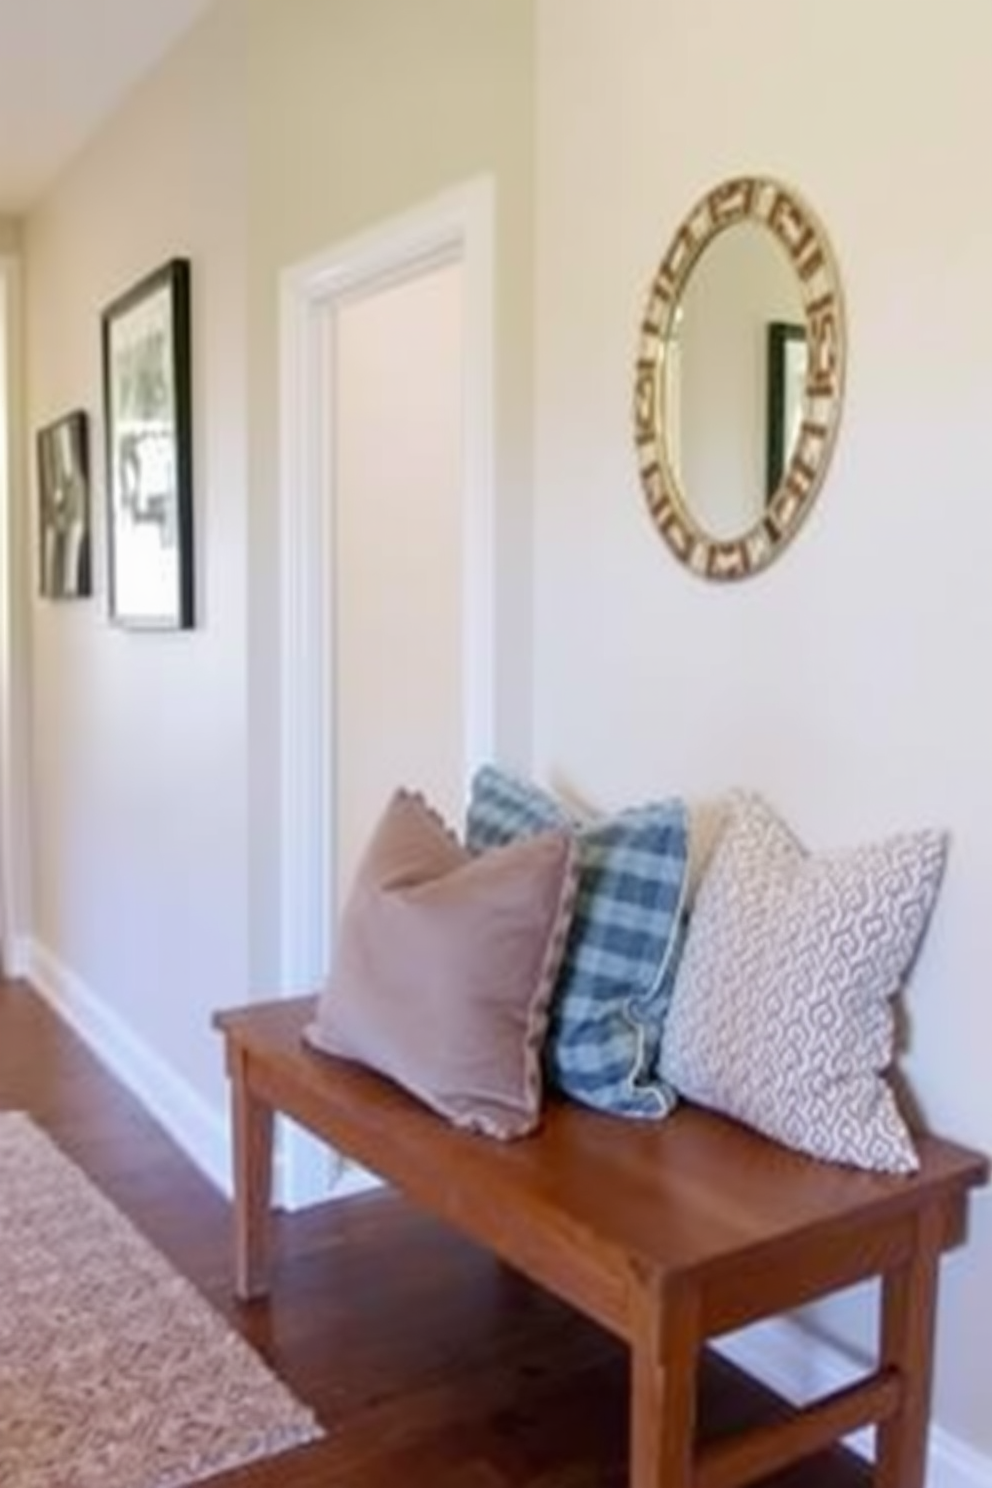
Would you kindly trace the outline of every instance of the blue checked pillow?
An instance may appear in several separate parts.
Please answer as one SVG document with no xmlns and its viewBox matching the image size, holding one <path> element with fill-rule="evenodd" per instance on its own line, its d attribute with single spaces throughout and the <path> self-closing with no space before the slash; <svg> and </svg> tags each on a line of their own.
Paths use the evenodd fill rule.
<svg viewBox="0 0 992 1488">
<path fill-rule="evenodd" d="M 675 1105 L 675 1091 L 657 1072 L 662 1029 L 673 987 L 687 864 L 688 830 L 686 809 L 681 801 L 671 800 L 588 821 L 577 819 L 543 789 L 487 764 L 473 778 L 466 830 L 468 848 L 476 853 L 551 828 L 569 827 L 577 838 L 579 861 L 579 886 L 572 923 L 554 995 L 545 1047 L 548 1080 L 573 1098 L 600 1109 L 629 1116 L 662 1117 Z"/>
</svg>

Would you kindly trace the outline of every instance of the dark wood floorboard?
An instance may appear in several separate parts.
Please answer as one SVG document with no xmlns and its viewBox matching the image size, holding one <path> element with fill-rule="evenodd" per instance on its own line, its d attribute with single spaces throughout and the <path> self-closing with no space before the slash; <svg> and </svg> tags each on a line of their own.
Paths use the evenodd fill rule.
<svg viewBox="0 0 992 1488">
<path fill-rule="evenodd" d="M 269 1303 L 238 1304 L 232 1296 L 229 1205 L 35 994 L 22 984 L 0 982 L 0 1109 L 25 1109 L 255 1346 L 328 1428 L 327 1440 L 212 1480 L 220 1488 L 506 1488 L 623 1488 L 626 1483 L 626 1360 L 624 1350 L 603 1332 L 387 1190 L 279 1218 L 274 1292 Z M 719 1434 L 774 1411 L 770 1398 L 721 1361 L 712 1360 L 704 1382 L 702 1412 L 705 1432 Z M 846 1453 L 834 1452 L 768 1482 L 769 1488 L 865 1488 L 871 1475 Z"/>
</svg>

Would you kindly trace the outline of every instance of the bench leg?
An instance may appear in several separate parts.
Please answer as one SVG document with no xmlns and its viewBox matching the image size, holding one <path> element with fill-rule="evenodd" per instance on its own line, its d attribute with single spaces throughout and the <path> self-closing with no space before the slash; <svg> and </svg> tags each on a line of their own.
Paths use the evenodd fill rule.
<svg viewBox="0 0 992 1488">
<path fill-rule="evenodd" d="M 696 1299 L 691 1293 L 664 1304 L 656 1285 L 645 1286 L 631 1355 L 630 1488 L 690 1488 L 692 1480 L 697 1408 L 697 1375 L 700 1353 Z"/>
<path fill-rule="evenodd" d="M 900 1409 L 878 1428 L 875 1480 L 876 1488 L 923 1488 L 925 1481 L 939 1265 L 943 1234 L 942 1211 L 934 1205 L 919 1216 L 914 1251 L 907 1263 L 885 1274 L 882 1280 L 881 1365 L 898 1368 L 902 1379 L 903 1395 Z"/>
<path fill-rule="evenodd" d="M 232 1103 L 234 1163 L 235 1290 L 238 1296 L 245 1300 L 265 1296 L 268 1290 L 271 1229 L 271 1203 L 274 1113 L 271 1107 L 252 1092 L 247 1075 L 245 1055 L 238 1052 L 230 1069 Z"/>
</svg>

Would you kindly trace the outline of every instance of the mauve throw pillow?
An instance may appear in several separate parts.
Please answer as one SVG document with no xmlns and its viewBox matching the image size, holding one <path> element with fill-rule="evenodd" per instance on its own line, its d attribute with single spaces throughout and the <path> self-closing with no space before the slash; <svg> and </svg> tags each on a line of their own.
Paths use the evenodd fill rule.
<svg viewBox="0 0 992 1488">
<path fill-rule="evenodd" d="M 341 918 L 333 970 L 305 1036 L 313 1047 L 369 1065 L 397 1082 L 456 1124 L 502 1139 L 519 1137 L 537 1126 L 542 1103 L 541 1054 L 551 994 L 563 952 L 575 897 L 577 868 L 570 833 L 553 830 L 479 856 L 471 855 L 422 797 L 401 789 L 393 796 L 364 853 Z"/>
</svg>

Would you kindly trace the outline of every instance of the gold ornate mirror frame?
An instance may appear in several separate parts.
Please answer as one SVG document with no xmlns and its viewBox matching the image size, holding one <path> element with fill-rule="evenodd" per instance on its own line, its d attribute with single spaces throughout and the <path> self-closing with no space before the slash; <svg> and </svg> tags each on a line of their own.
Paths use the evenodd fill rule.
<svg viewBox="0 0 992 1488">
<path fill-rule="evenodd" d="M 840 281 L 828 239 L 808 207 L 790 189 L 768 177 L 741 177 L 724 181 L 702 197 L 683 221 L 652 282 L 639 337 L 635 384 L 635 433 L 641 482 L 655 526 L 678 559 L 700 576 L 723 581 L 744 578 L 765 568 L 790 541 L 809 511 L 825 477 L 840 418 L 845 366 L 845 331 Z M 723 232 L 744 223 L 759 225 L 773 234 L 795 269 L 805 320 L 807 363 L 800 428 L 777 489 L 769 496 L 759 519 L 744 533 L 729 539 L 715 538 L 697 523 L 674 469 L 666 399 L 677 312 L 689 277 L 704 250 Z"/>
</svg>

